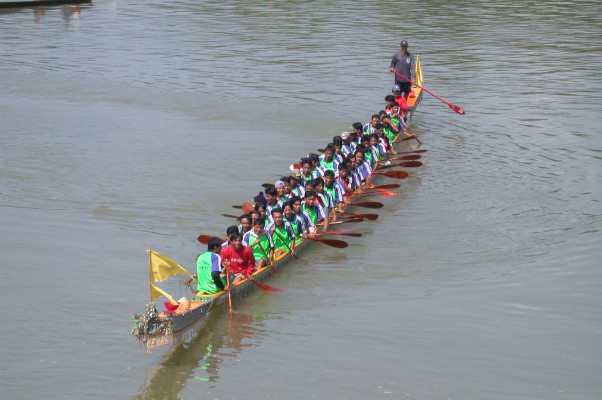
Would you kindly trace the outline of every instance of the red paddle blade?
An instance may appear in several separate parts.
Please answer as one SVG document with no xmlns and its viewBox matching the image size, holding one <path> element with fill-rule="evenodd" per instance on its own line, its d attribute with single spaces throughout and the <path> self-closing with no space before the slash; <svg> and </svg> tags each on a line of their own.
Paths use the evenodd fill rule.
<svg viewBox="0 0 602 400">
<path fill-rule="evenodd" d="M 376 186 L 375 187 L 371 189 L 377 189 L 375 190 L 382 189 L 392 189 L 399 188 L 400 186 L 400 184 L 385 184 Z"/>
<path fill-rule="evenodd" d="M 460 107 L 456 105 L 449 103 L 448 106 L 455 112 L 461 115 L 465 115 L 465 111 Z"/>
<path fill-rule="evenodd" d="M 280 288 L 276 288 L 260 282 L 253 280 L 252 281 L 261 291 L 265 292 L 269 292 L 274 293 L 279 292 L 282 290 Z"/>
<path fill-rule="evenodd" d="M 390 197 L 393 196 L 397 196 L 397 194 L 393 192 L 384 189 L 380 189 L 378 190 L 381 195 Z"/>
<path fill-rule="evenodd" d="M 398 166 L 405 167 L 414 168 L 419 167 L 423 165 L 423 163 L 419 161 L 406 161 L 408 162 L 404 162 L 397 164 Z"/>
</svg>

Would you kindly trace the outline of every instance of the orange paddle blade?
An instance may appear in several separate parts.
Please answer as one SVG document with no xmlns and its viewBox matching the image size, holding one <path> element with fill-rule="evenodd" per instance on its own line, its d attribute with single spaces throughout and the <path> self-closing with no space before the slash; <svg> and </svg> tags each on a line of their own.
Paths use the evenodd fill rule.
<svg viewBox="0 0 602 400">
<path fill-rule="evenodd" d="M 250 203 L 248 202 L 244 202 L 242 205 L 242 209 L 244 213 L 248 214 L 252 212 L 254 210 L 254 206 Z"/>
</svg>

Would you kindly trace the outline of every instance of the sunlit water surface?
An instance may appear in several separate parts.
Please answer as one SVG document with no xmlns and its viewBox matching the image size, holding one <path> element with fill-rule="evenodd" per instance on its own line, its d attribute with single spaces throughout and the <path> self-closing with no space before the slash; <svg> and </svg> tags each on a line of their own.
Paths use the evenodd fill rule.
<svg viewBox="0 0 602 400">
<path fill-rule="evenodd" d="M 0 397 L 4 399 L 125 398 L 326 399 L 598 399 L 602 393 L 601 278 L 601 166 L 602 8 L 599 2 L 441 2 L 215 1 L 149 1 L 96 1 L 90 5 L 0 11 L 0 249 L 2 255 Z M 315 245 L 269 283 L 284 290 L 277 294 L 255 294 L 235 305 L 235 318 L 220 310 L 185 346 L 156 350 L 148 357 L 130 334 L 132 312 L 142 312 L 148 297 L 146 248 L 167 254 L 192 271 L 196 255 L 205 249 L 194 240 L 201 233 L 222 235 L 230 221 L 219 214 L 237 212 L 229 206 L 253 199 L 262 182 L 278 179 L 297 158 L 315 150 L 356 121 L 364 122 L 380 109 L 393 81 L 386 68 L 402 37 L 421 58 L 428 90 L 466 110 L 464 117 L 427 95 L 412 124 L 424 144 L 423 167 L 412 170 L 395 197 L 374 198 L 386 204 L 378 221 L 353 225 L 363 238 L 345 238 L 351 245 L 345 252 Z M 169 289 L 176 297 L 188 294 L 177 281 Z"/>
</svg>

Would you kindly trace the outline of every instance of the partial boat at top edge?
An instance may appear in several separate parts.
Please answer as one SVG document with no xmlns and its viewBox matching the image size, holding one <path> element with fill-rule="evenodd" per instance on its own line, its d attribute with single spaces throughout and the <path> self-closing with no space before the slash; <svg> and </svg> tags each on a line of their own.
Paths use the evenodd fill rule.
<svg viewBox="0 0 602 400">
<path fill-rule="evenodd" d="M 184 300 L 176 302 L 170 295 L 157 287 L 152 282 L 162 282 L 170 276 L 181 274 L 190 275 L 190 273 L 181 267 L 174 261 L 165 256 L 149 251 L 149 284 L 151 295 L 151 300 L 147 305 L 144 314 L 134 314 L 134 327 L 131 332 L 137 339 L 140 346 L 145 346 L 147 353 L 156 346 L 174 344 L 188 339 L 195 334 L 198 328 L 204 324 L 210 313 L 228 301 L 228 293 L 224 291 L 219 292 L 213 295 L 196 295 L 195 300 Z M 419 59 L 416 55 L 415 83 L 418 87 L 413 87 L 407 99 L 408 110 L 406 124 L 410 124 L 412 117 L 422 99 L 422 94 L 423 77 Z M 263 267 L 251 275 L 255 281 L 261 282 L 271 277 L 276 271 L 284 266 L 293 256 L 288 252 L 273 260 L 273 267 Z M 255 286 L 254 282 L 245 279 L 233 287 L 230 292 L 231 298 L 236 298 L 242 295 Z M 166 311 L 159 313 L 153 300 L 159 297 L 167 297 L 174 305 L 178 303 L 178 308 L 174 311 Z M 295 247 L 297 254 L 301 253 L 309 244 L 311 240 L 306 239 L 299 242 Z"/>
<path fill-rule="evenodd" d="M 91 3 L 93 0 L 32 0 L 10 1 L 0 1 L 0 8 L 20 8 L 35 7 L 44 6 L 65 5 L 76 4 Z"/>
</svg>

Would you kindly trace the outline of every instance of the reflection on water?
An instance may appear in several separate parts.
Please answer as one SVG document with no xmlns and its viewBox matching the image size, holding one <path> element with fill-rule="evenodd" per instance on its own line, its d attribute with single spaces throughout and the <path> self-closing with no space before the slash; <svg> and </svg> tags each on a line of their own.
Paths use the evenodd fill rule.
<svg viewBox="0 0 602 400">
<path fill-rule="evenodd" d="M 146 381 L 134 399 L 168 399 L 177 398 L 179 393 L 186 387 L 187 382 L 191 379 L 207 382 L 213 382 L 219 379 L 219 369 L 222 362 L 228 359 L 235 359 L 244 348 L 254 345 L 244 341 L 258 334 L 258 328 L 265 316 L 237 313 L 231 316 L 222 309 L 210 316 L 205 327 L 192 339 L 169 350 L 157 367 L 147 374 Z"/>
</svg>

